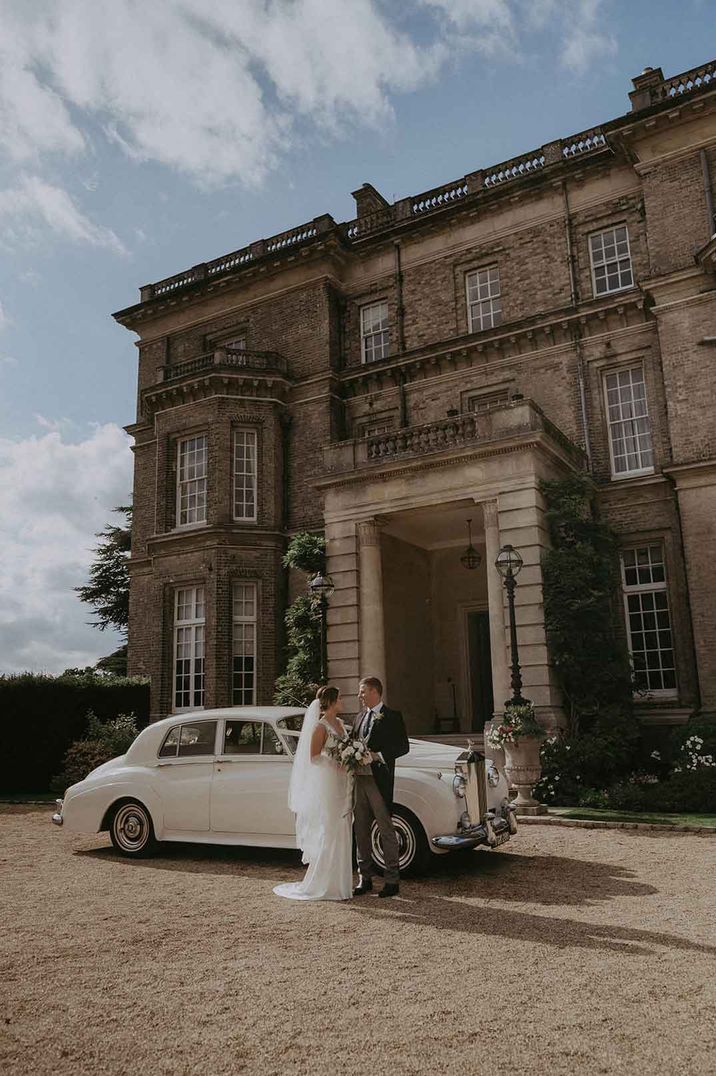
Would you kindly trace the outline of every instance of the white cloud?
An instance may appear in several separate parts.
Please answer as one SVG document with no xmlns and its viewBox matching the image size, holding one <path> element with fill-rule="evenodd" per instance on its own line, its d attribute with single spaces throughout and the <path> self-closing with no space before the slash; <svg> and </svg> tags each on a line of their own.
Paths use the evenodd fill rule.
<svg viewBox="0 0 716 1076">
<path fill-rule="evenodd" d="M 8 325 L 9 320 L 6 315 L 1 301 L 0 304 L 0 332 Z"/>
<path fill-rule="evenodd" d="M 57 429 L 18 442 L 0 438 L 0 664 L 0 673 L 30 669 L 60 672 L 65 668 L 91 664 L 120 645 L 116 636 L 87 625 L 93 611 L 79 600 L 72 588 L 85 583 L 97 532 L 112 519 L 112 508 L 127 501 L 131 484 L 132 459 L 127 435 L 115 424 L 97 426 L 85 440 L 70 444 Z M 44 429 L 54 425 L 50 420 L 43 420 Z"/>
<path fill-rule="evenodd" d="M 25 162 L 49 155 L 87 154 L 103 133 L 133 160 L 157 162 L 185 174 L 200 186 L 209 187 L 235 180 L 255 185 L 276 167 L 287 150 L 313 127 L 340 133 L 357 125 L 382 126 L 391 120 L 393 96 L 426 84 L 457 54 L 529 51 L 534 25 L 551 25 L 556 51 L 571 70 L 584 69 L 614 45 L 597 14 L 601 0 L 419 0 L 395 6 L 376 0 L 241 0 L 165 0 L 160 5 L 131 0 L 0 0 L 6 18 L 0 58 L 5 63 L 0 85 L 0 137 L 13 161 Z M 420 42 L 409 35 L 411 9 L 432 15 L 429 40 Z"/>
<path fill-rule="evenodd" d="M 64 190 L 45 182 L 37 176 L 23 176 L 16 187 L 0 191 L 0 225 L 2 229 L 2 244 L 11 248 L 42 241 L 49 232 L 65 240 L 109 249 L 116 253 L 125 253 L 125 248 L 116 235 L 109 229 L 93 223 L 83 214 Z"/>
<path fill-rule="evenodd" d="M 565 9 L 565 25 L 561 61 L 563 65 L 575 73 L 587 72 L 593 64 L 604 57 L 617 54 L 617 43 L 613 36 L 606 31 L 603 17 L 601 0 L 575 0 L 572 4 L 567 5 Z"/>
<path fill-rule="evenodd" d="M 0 368 L 5 367 L 14 367 L 18 365 L 17 359 L 12 356 L 6 355 L 0 355 Z"/>
</svg>

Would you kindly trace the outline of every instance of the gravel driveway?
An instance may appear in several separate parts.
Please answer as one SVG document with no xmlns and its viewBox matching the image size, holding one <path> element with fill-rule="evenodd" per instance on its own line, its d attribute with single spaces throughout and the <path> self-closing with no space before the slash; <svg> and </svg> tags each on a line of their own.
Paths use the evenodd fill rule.
<svg viewBox="0 0 716 1076">
<path fill-rule="evenodd" d="M 302 876 L 296 853 L 168 845 L 160 858 L 138 863 L 118 859 L 105 836 L 81 837 L 52 828 L 46 807 L 0 808 L 2 891 L 0 1070 L 15 1074 L 262 1074 L 445 1073 L 622 1074 L 713 1074 L 716 1070 L 716 940 L 714 894 L 716 840 L 707 837 L 529 826 L 502 850 L 442 860 L 429 878 L 404 881 L 400 898 L 387 902 L 372 896 L 344 904 L 295 904 L 273 896 L 272 885 Z"/>
</svg>

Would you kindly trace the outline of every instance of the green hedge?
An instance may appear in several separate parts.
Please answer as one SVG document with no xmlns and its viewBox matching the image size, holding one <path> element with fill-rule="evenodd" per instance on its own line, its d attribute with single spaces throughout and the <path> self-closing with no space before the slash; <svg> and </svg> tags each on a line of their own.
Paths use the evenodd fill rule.
<svg viewBox="0 0 716 1076">
<path fill-rule="evenodd" d="M 139 729 L 149 722 L 149 685 L 145 680 L 87 674 L 55 677 L 41 674 L 26 673 L 12 676 L 0 676 L 0 793 L 44 792 L 49 790 L 52 777 L 61 771 L 65 750 L 86 732 L 88 711 L 92 711 L 103 722 L 123 713 L 135 713 Z"/>
</svg>

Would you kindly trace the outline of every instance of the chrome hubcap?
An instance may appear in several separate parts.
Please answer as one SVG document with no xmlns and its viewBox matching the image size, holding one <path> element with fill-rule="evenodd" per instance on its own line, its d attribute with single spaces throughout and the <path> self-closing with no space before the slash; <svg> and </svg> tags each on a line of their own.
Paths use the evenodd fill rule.
<svg viewBox="0 0 716 1076">
<path fill-rule="evenodd" d="M 149 832 L 149 819 L 143 808 L 134 804 L 128 804 L 119 808 L 113 822 L 113 829 L 118 844 L 125 850 L 135 852 L 141 850 L 148 840 Z"/>
<path fill-rule="evenodd" d="M 399 855 L 399 868 L 402 872 L 409 867 L 415 857 L 416 849 L 416 838 L 412 826 L 403 818 L 399 816 L 393 816 L 393 824 L 398 841 Z M 385 863 L 382 845 L 377 823 L 373 822 L 371 833 L 372 855 L 378 865 L 384 869 Z"/>
</svg>

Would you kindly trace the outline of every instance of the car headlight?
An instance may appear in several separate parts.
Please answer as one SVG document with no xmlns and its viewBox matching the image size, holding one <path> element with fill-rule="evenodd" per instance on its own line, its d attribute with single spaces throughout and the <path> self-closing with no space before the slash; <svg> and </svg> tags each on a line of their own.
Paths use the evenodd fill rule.
<svg viewBox="0 0 716 1076">
<path fill-rule="evenodd" d="M 465 791 L 466 781 L 463 774 L 458 772 L 455 775 L 453 779 L 453 791 L 456 796 L 460 798 L 465 798 Z"/>
<path fill-rule="evenodd" d="M 489 763 L 486 770 L 487 781 L 490 786 L 495 787 L 500 783 L 500 775 L 498 769 L 491 763 Z"/>
</svg>

